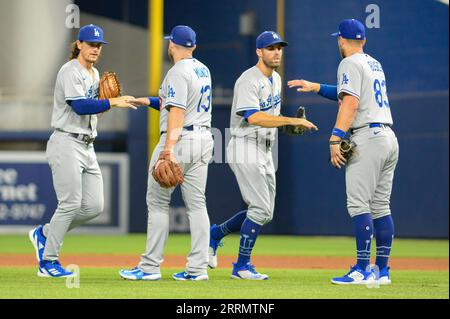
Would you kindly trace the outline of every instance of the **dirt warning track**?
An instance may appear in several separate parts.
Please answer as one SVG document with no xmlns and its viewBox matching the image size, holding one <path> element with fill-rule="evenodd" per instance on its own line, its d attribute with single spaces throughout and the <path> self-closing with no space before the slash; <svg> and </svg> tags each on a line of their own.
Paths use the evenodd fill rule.
<svg viewBox="0 0 450 319">
<path fill-rule="evenodd" d="M 354 257 L 333 257 L 311 256 L 252 256 L 252 262 L 260 268 L 291 269 L 345 269 L 354 263 Z M 61 255 L 61 262 L 63 265 L 74 264 L 85 267 L 111 267 L 122 268 L 133 267 L 137 265 L 139 261 L 139 255 L 87 254 Z M 397 270 L 449 270 L 449 258 L 392 258 L 390 261 L 390 267 Z M 9 266 L 36 266 L 37 262 L 34 254 L 0 254 L 0 267 Z M 186 256 L 179 256 L 172 255 L 166 256 L 162 265 L 164 267 L 173 267 L 184 268 L 186 263 Z M 236 258 L 235 256 L 219 256 L 219 268 L 231 268 L 232 264 Z"/>
</svg>

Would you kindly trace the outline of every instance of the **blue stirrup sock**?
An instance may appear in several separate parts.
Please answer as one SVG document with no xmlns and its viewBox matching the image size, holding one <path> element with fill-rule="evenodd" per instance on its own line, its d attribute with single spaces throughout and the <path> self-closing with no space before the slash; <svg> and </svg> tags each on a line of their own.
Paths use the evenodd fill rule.
<svg viewBox="0 0 450 319">
<path fill-rule="evenodd" d="M 227 235 L 234 232 L 238 232 L 240 230 L 245 219 L 246 218 L 247 210 L 244 210 L 237 213 L 232 217 L 223 223 L 215 227 L 211 230 L 211 235 L 214 240 L 220 240 Z"/>
<path fill-rule="evenodd" d="M 367 213 L 359 215 L 353 217 L 355 238 L 356 238 L 357 260 L 357 264 L 362 270 L 366 271 L 367 267 L 370 263 L 371 242 L 373 235 L 373 224 L 372 217 L 370 213 Z"/>
<path fill-rule="evenodd" d="M 262 226 L 255 223 L 248 218 L 246 218 L 242 224 L 241 231 L 238 260 L 237 261 L 237 267 L 241 267 L 245 265 L 250 261 L 251 253 L 256 241 L 258 235 Z"/>
<path fill-rule="evenodd" d="M 373 220 L 375 229 L 376 243 L 377 250 L 376 255 L 376 259 L 375 264 L 381 269 L 388 265 L 388 260 L 390 255 L 392 243 L 394 235 L 394 225 L 393 220 L 391 215 L 389 215 Z"/>
</svg>

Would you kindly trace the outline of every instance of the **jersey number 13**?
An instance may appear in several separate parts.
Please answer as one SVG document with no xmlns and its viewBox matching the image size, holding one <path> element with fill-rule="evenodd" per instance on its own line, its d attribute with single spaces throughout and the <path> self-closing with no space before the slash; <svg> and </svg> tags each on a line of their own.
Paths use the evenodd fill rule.
<svg viewBox="0 0 450 319">
<path fill-rule="evenodd" d="M 202 110 L 206 112 L 207 112 L 210 110 L 211 104 L 211 87 L 208 85 L 201 87 L 201 95 L 200 100 L 197 107 L 197 112 L 201 112 Z"/>
</svg>

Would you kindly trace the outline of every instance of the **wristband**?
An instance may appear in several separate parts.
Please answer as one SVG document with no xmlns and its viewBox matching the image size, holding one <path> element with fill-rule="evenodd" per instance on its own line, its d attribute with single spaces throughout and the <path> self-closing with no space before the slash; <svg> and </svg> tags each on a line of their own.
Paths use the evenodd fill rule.
<svg viewBox="0 0 450 319">
<path fill-rule="evenodd" d="M 332 131 L 332 135 L 339 137 L 342 139 L 346 136 L 346 132 L 343 131 L 338 128 L 335 127 Z"/>
<path fill-rule="evenodd" d="M 148 97 L 150 103 L 149 107 L 153 108 L 154 109 L 160 111 L 161 101 L 160 97 Z"/>
</svg>

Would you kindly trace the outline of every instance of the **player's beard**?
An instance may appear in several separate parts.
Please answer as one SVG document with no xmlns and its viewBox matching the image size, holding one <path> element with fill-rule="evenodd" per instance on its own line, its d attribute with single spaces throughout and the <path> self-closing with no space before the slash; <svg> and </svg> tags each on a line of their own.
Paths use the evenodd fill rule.
<svg viewBox="0 0 450 319">
<path fill-rule="evenodd" d="M 169 47 L 167 52 L 168 54 L 168 56 L 169 58 L 172 63 L 174 63 L 174 58 L 172 53 Z"/>
<path fill-rule="evenodd" d="M 89 58 L 88 57 L 87 62 L 95 64 L 98 60 L 99 58 L 99 56 L 98 56 L 94 58 Z"/>
<path fill-rule="evenodd" d="M 279 60 L 280 62 L 275 62 L 264 59 L 264 58 L 263 56 L 262 60 L 264 64 L 267 68 L 276 69 L 280 66 L 281 62 L 281 57 Z"/>
<path fill-rule="evenodd" d="M 345 56 L 344 51 L 340 45 L 339 47 L 339 51 L 341 58 L 343 58 L 344 60 Z"/>
<path fill-rule="evenodd" d="M 345 58 L 345 54 L 341 44 L 340 43 L 339 41 L 338 43 L 338 47 L 341 58 L 343 59 Z"/>
<path fill-rule="evenodd" d="M 88 63 L 92 63 L 93 64 L 97 63 L 100 57 L 100 53 L 96 56 L 92 56 L 92 58 L 90 53 L 87 54 L 83 54 L 82 56 L 84 60 Z"/>
</svg>

